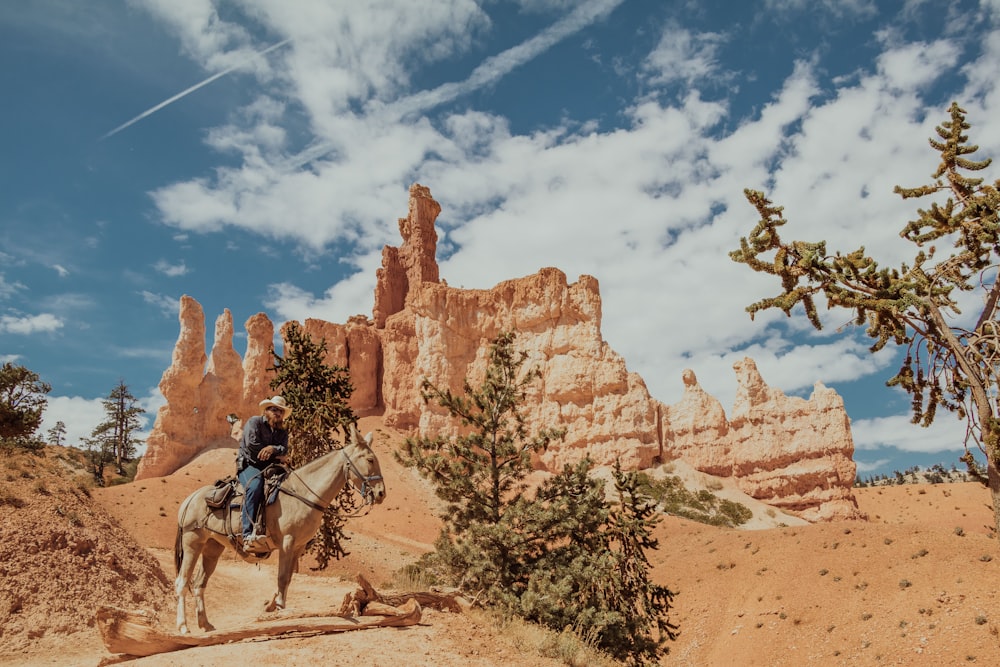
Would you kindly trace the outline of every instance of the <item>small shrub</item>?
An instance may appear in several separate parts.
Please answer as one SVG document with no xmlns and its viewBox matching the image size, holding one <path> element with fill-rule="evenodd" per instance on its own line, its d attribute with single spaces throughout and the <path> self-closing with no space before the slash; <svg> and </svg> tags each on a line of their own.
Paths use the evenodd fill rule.
<svg viewBox="0 0 1000 667">
<path fill-rule="evenodd" d="M 903 579 L 899 581 L 899 588 L 904 589 L 912 586 L 912 582 L 906 579 Z"/>
<path fill-rule="evenodd" d="M 988 621 L 987 617 L 983 614 L 978 614 L 975 618 L 975 623 L 978 625 L 983 625 L 987 623 Z"/>
<path fill-rule="evenodd" d="M 957 536 L 961 537 L 965 535 L 964 529 L 960 526 L 956 526 L 954 530 L 954 534 Z"/>
<path fill-rule="evenodd" d="M 706 488 L 693 492 L 684 487 L 682 480 L 676 476 L 667 476 L 658 480 L 654 480 L 644 473 L 639 473 L 640 489 L 655 500 L 661 506 L 664 513 L 719 527 L 734 527 L 744 524 L 753 517 L 752 511 L 744 505 L 727 499 L 721 499 Z M 717 482 L 718 489 L 722 488 L 721 482 Z"/>
<path fill-rule="evenodd" d="M 929 552 L 927 549 L 922 549 L 917 552 L 911 556 L 911 559 L 914 559 L 926 556 Z"/>
<path fill-rule="evenodd" d="M 992 556 L 988 554 L 985 554 L 981 556 L 979 560 L 982 562 L 989 562 L 992 560 Z"/>
<path fill-rule="evenodd" d="M 23 499 L 6 491 L 2 491 L 0 494 L 0 507 L 6 505 L 16 509 L 24 507 L 26 503 Z"/>
</svg>

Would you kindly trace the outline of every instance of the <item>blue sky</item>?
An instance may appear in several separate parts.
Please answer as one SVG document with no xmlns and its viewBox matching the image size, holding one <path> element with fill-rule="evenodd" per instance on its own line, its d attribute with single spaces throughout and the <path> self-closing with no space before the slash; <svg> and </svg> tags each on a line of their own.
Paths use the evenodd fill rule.
<svg viewBox="0 0 1000 667">
<path fill-rule="evenodd" d="M 555 265 L 569 276 L 592 275 L 601 283 L 604 338 L 667 404 L 680 400 L 685 367 L 731 412 L 736 386 L 732 363 L 751 355 L 769 385 L 806 397 L 817 380 L 840 391 L 852 420 L 860 474 L 957 461 L 964 425 L 946 414 L 932 430 L 909 425 L 908 396 L 884 386 L 900 360 L 895 350 L 871 357 L 863 331 L 838 332 L 848 313 L 824 315 L 826 330 L 814 333 L 802 317 L 768 313 L 751 322 L 743 308 L 778 286 L 727 258 L 757 221 L 742 188 L 763 189 L 787 210 L 786 238 L 828 241 L 830 250 L 864 247 L 885 265 L 912 259 L 912 248 L 897 236 L 916 208 L 892 193 L 893 186 L 926 184 L 938 161 L 926 142 L 954 99 L 968 111 L 980 157 L 1000 154 L 1000 0 L 872 2 L 865 0 L 660 1 L 640 0 L 420 0 L 369 2 L 237 0 L 36 0 L 0 5 L 0 120 L 5 128 L 0 168 L 0 358 L 25 365 L 53 386 L 43 430 L 62 419 L 72 441 L 88 434 L 102 416 L 101 400 L 123 379 L 153 417 L 162 401 L 156 388 L 178 336 L 177 299 L 188 293 L 205 307 L 209 336 L 222 309 L 231 309 L 242 354 L 247 317 L 265 311 L 276 323 L 312 317 L 344 323 L 351 314 L 371 314 L 375 276 L 384 244 L 400 245 L 396 220 L 406 214 L 408 186 L 425 184 L 444 209 L 438 220 L 441 275 L 450 285 L 481 289 Z"/>
</svg>

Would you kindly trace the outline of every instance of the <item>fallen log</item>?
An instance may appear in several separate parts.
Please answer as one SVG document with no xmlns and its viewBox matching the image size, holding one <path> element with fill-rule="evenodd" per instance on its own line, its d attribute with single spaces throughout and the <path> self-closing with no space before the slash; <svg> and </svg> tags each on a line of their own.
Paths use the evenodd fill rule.
<svg viewBox="0 0 1000 667">
<path fill-rule="evenodd" d="M 386 605 L 390 608 L 402 606 L 410 600 L 416 600 L 422 607 L 458 613 L 463 611 L 463 601 L 466 607 L 470 605 L 461 597 L 460 592 L 442 593 L 423 591 L 409 592 L 397 594 L 382 594 L 375 590 L 363 575 L 357 574 L 357 580 L 359 587 L 355 592 L 346 595 L 340 609 L 340 614 L 345 616 L 367 614 L 379 614 Z"/>
<path fill-rule="evenodd" d="M 104 643 L 109 652 L 141 657 L 199 646 L 208 646 L 243 640 L 331 633 L 380 627 L 402 627 L 420 623 L 421 606 L 414 598 L 398 608 L 380 604 L 378 614 L 353 617 L 336 616 L 304 617 L 259 622 L 239 629 L 215 631 L 201 635 L 182 635 L 165 631 L 156 627 L 155 620 L 148 613 L 131 611 L 109 606 L 101 607 L 96 614 L 96 621 Z"/>
</svg>

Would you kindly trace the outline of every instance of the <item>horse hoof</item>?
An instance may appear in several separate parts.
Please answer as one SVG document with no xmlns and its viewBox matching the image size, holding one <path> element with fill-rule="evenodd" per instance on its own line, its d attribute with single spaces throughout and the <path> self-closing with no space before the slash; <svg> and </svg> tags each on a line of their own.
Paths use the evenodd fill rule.
<svg viewBox="0 0 1000 667">
<path fill-rule="evenodd" d="M 189 631 L 186 625 L 183 625 L 178 628 L 178 634 L 185 635 L 189 633 Z"/>
<path fill-rule="evenodd" d="M 216 630 L 215 626 L 209 623 L 204 624 L 206 625 L 200 625 L 199 627 L 205 632 L 211 632 Z"/>
</svg>

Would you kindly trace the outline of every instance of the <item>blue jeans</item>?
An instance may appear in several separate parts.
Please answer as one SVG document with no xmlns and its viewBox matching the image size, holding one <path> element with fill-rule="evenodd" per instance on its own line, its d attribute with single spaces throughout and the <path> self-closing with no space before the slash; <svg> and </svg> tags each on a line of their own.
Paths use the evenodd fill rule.
<svg viewBox="0 0 1000 667">
<path fill-rule="evenodd" d="M 238 473 L 238 478 L 244 489 L 244 496 L 241 521 L 242 534 L 245 539 L 254 532 L 254 521 L 262 505 L 264 493 L 264 478 L 261 470 L 248 465 Z"/>
</svg>

